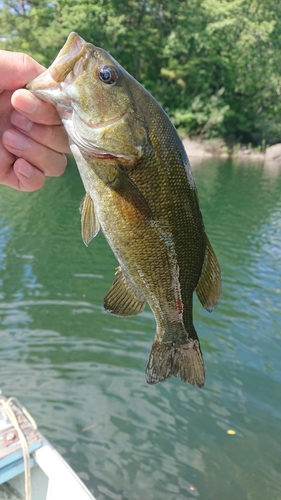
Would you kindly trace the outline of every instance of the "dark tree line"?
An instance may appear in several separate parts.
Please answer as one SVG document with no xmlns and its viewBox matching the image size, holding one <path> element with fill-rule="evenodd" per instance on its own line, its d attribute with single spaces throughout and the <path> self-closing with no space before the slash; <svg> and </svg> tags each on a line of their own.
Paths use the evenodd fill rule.
<svg viewBox="0 0 281 500">
<path fill-rule="evenodd" d="M 88 41 L 106 49 L 157 98 L 169 114 L 177 127 L 189 135 L 200 135 L 206 137 L 222 137 L 230 145 L 234 143 L 271 144 L 281 141 L 280 99 L 281 87 L 281 68 L 280 59 L 281 37 L 281 3 L 274 0 L 105 0 L 18 1 L 8 0 L 1 3 L 0 12 L 0 48 L 27 52 L 43 64 L 48 65 L 54 59 L 70 31 L 75 31 Z"/>
</svg>

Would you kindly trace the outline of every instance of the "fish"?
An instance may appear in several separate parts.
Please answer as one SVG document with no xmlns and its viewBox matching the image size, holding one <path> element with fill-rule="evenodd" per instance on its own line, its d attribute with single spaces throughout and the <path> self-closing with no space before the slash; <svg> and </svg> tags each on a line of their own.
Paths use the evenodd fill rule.
<svg viewBox="0 0 281 500">
<path fill-rule="evenodd" d="M 82 239 L 87 246 L 101 229 L 119 264 L 112 285 L 104 299 L 104 310 L 119 317 L 139 314 L 148 302 L 156 321 L 156 332 L 145 372 L 147 384 L 156 384 L 174 376 L 193 386 L 204 387 L 205 371 L 199 339 L 193 323 L 193 295 L 195 291 L 205 310 L 211 311 L 216 307 L 221 293 L 221 275 L 218 261 L 206 233 L 200 209 L 197 190 L 187 155 L 177 131 L 166 113 L 152 95 L 123 68 L 108 52 L 85 41 L 73 31 L 51 66 L 25 87 L 39 98 L 54 105 L 68 134 L 71 151 L 75 159 L 86 193 L 80 205 Z"/>
</svg>

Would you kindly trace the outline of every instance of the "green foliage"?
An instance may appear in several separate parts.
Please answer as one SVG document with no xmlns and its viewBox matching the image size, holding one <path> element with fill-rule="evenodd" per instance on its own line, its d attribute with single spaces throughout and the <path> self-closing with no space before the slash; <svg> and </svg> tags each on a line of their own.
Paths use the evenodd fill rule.
<svg viewBox="0 0 281 500">
<path fill-rule="evenodd" d="M 89 1 L 83 0 L 19 1 L 7 0 L 1 3 L 0 11 L 1 27 L 0 48 L 27 52 L 45 65 L 49 65 L 60 49 L 70 31 L 77 31 L 84 39 L 106 49 L 157 98 L 172 118 L 176 126 L 186 130 L 189 135 L 199 135 L 207 137 L 222 137 L 229 143 L 256 144 L 280 142 L 281 133 L 280 117 L 281 69 L 279 62 L 281 39 L 281 4 L 275 0 L 98 0 Z"/>
</svg>

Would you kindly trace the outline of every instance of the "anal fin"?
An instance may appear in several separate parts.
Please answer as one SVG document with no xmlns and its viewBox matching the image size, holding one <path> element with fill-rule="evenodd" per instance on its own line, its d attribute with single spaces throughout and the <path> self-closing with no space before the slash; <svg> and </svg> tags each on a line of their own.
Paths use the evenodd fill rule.
<svg viewBox="0 0 281 500">
<path fill-rule="evenodd" d="M 206 244 L 205 249 L 205 255 L 203 263 L 201 275 L 198 283 L 196 288 L 196 292 L 199 299 L 201 303 L 206 310 L 210 312 L 215 308 L 219 300 L 221 293 L 221 277 L 220 268 L 216 256 L 209 240 L 205 233 Z"/>
<path fill-rule="evenodd" d="M 83 241 L 87 247 L 89 243 L 97 234 L 99 232 L 100 226 L 98 219 L 95 213 L 94 203 L 90 195 L 87 192 L 81 201 L 79 209 L 81 214 L 81 232 Z"/>
<path fill-rule="evenodd" d="M 118 267 L 116 273 L 116 277 L 109 291 L 105 297 L 104 302 L 104 306 L 107 311 L 113 314 L 120 316 L 128 316 L 135 315 L 142 311 L 145 305 L 146 299 L 143 297 L 138 296 L 138 294 L 127 281 L 120 267 Z"/>
</svg>

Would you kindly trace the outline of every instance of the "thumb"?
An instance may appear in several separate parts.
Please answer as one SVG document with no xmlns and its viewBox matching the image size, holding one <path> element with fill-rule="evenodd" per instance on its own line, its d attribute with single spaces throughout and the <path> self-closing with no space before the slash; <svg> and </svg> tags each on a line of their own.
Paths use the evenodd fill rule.
<svg viewBox="0 0 281 500">
<path fill-rule="evenodd" d="M 13 90 L 19 89 L 36 77 L 46 69 L 38 63 L 32 58 L 28 55 L 23 53 L 0 50 L 0 70 L 1 76 L 0 89 Z"/>
</svg>

